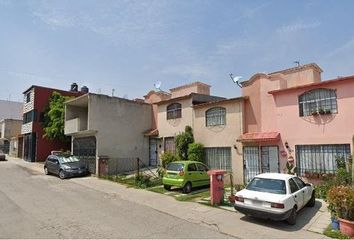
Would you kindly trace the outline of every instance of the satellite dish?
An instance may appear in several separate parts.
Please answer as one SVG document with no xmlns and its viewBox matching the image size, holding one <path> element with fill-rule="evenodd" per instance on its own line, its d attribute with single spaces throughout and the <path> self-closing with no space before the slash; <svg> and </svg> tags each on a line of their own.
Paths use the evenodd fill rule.
<svg viewBox="0 0 354 240">
<path fill-rule="evenodd" d="M 239 80 L 243 77 L 241 76 L 233 76 L 233 74 L 232 73 L 228 74 L 230 75 L 230 77 L 234 83 L 236 83 L 241 89 L 242 87 L 242 86 L 239 82 Z"/>
<path fill-rule="evenodd" d="M 161 88 L 162 82 L 161 81 L 157 81 L 154 85 L 156 89 L 159 89 L 157 90 L 162 91 Z"/>
</svg>

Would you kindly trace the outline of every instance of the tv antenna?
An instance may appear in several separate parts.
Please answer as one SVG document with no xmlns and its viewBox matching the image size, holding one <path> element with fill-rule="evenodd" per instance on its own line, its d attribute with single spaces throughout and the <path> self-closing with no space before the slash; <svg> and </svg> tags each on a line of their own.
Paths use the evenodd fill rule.
<svg viewBox="0 0 354 240">
<path fill-rule="evenodd" d="M 157 81 L 154 85 L 154 86 L 157 90 L 162 91 L 161 88 L 162 82 L 161 81 Z"/>
<path fill-rule="evenodd" d="M 231 72 L 229 75 L 233 82 L 237 84 L 241 89 L 242 87 L 242 86 L 239 81 L 242 77 L 243 76 L 233 76 L 233 75 Z"/>
<path fill-rule="evenodd" d="M 114 97 L 114 95 L 115 89 L 113 87 L 112 92 L 112 97 Z"/>
</svg>

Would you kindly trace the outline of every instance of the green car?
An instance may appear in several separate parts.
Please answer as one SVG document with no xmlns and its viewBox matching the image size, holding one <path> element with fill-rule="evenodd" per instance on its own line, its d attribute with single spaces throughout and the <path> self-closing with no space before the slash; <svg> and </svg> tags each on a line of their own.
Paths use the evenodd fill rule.
<svg viewBox="0 0 354 240">
<path fill-rule="evenodd" d="M 207 172 L 209 170 L 206 165 L 196 161 L 178 161 L 167 164 L 166 172 L 163 178 L 163 185 L 166 190 L 170 190 L 172 186 L 182 188 L 184 193 L 190 193 L 193 187 L 208 185 L 210 184 L 210 178 Z"/>
</svg>

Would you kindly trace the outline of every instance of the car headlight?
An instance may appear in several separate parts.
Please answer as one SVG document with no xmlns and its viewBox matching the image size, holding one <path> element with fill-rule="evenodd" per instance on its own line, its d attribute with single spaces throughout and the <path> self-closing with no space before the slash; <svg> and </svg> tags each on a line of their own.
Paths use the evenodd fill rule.
<svg viewBox="0 0 354 240">
<path fill-rule="evenodd" d="M 62 165 L 62 167 L 64 170 L 68 170 L 72 168 L 71 167 L 66 165 Z"/>
</svg>

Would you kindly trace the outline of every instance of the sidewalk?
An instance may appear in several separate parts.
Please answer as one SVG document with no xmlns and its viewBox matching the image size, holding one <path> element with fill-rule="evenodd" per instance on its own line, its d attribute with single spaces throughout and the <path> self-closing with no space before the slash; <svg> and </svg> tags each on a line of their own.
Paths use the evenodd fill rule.
<svg viewBox="0 0 354 240">
<path fill-rule="evenodd" d="M 330 222 L 325 203 L 320 201 L 316 202 L 317 211 L 307 208 L 299 212 L 297 225 L 289 227 L 286 223 L 260 220 L 247 217 L 232 210 L 228 211 L 221 209 L 190 202 L 183 202 L 177 201 L 173 198 L 165 195 L 143 190 L 128 188 L 126 186 L 93 177 L 87 177 L 85 178 L 75 178 L 67 180 L 102 193 L 118 197 L 124 200 L 151 207 L 156 210 L 185 220 L 194 223 L 200 224 L 237 238 L 257 238 L 308 239 L 328 238 L 321 234 Z M 10 158 L 10 161 L 34 171 L 38 171 L 43 172 L 43 165 L 40 163 L 29 163 L 19 159 Z"/>
</svg>

